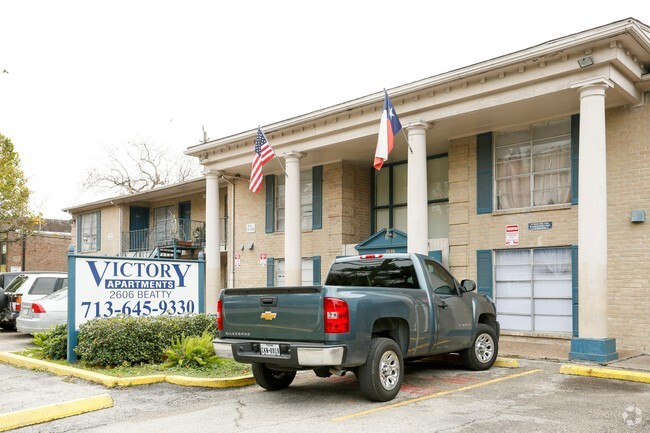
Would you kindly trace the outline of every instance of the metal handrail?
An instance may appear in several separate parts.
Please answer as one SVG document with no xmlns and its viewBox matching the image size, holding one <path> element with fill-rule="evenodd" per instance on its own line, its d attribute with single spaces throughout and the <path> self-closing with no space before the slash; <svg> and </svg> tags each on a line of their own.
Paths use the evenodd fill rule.
<svg viewBox="0 0 650 433">
<path fill-rule="evenodd" d="M 122 233 L 122 253 L 141 257 L 149 257 L 154 250 L 166 247 L 183 246 L 201 249 L 205 246 L 205 222 L 201 221 L 179 218 L 169 218 L 164 220 L 159 220 L 151 227 L 147 229 L 133 230 Z M 221 246 L 223 250 L 227 245 L 227 223 L 228 217 L 222 218 L 221 219 L 223 229 Z"/>
</svg>

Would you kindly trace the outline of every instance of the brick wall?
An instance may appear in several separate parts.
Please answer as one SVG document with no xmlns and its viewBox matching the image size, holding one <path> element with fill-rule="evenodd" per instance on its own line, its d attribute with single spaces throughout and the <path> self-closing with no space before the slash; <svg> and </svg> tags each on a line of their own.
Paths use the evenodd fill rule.
<svg viewBox="0 0 650 433">
<path fill-rule="evenodd" d="M 370 170 L 366 167 L 361 167 L 344 162 L 323 165 L 323 200 L 322 213 L 323 229 L 302 231 L 302 257 L 321 256 L 321 278 L 324 279 L 331 263 L 341 252 L 342 244 L 358 242 L 370 235 Z M 260 266 L 260 253 L 264 253 L 269 257 L 284 258 L 284 232 L 265 233 L 265 194 L 264 185 L 259 194 L 253 194 L 248 189 L 248 184 L 244 182 L 235 182 L 236 196 L 234 234 L 234 254 L 240 253 L 240 268 L 234 268 L 234 287 L 248 287 L 265 286 L 267 278 L 266 267 Z M 246 233 L 246 223 L 254 223 L 256 228 L 255 233 Z M 240 245 L 254 242 L 254 250 L 240 249 Z"/>
<path fill-rule="evenodd" d="M 647 217 L 650 217 L 650 109 L 647 105 L 639 108 L 622 107 L 607 111 L 607 132 L 608 246 L 608 308 L 610 337 L 617 338 L 617 348 L 650 351 L 650 281 L 650 219 L 644 223 L 630 223 L 631 211 L 636 209 L 645 210 Z"/>
<path fill-rule="evenodd" d="M 23 241 L 19 238 L 15 236 L 11 237 L 14 241 L 7 243 L 7 257 L 6 270 L 9 271 L 14 267 L 18 268 L 22 271 L 67 271 L 67 253 L 71 240 L 70 233 L 36 232 L 34 235 L 27 237 L 25 241 L 24 256 L 23 255 Z"/>
<path fill-rule="evenodd" d="M 620 350 L 650 350 L 650 276 L 650 222 L 634 224 L 629 221 L 632 209 L 644 209 L 650 218 L 650 117 L 650 109 L 646 106 L 637 108 L 622 107 L 607 111 L 608 229 L 608 316 L 610 337 L 616 338 Z M 476 210 L 476 137 L 468 137 L 452 141 L 449 148 L 450 218 L 450 270 L 458 277 L 476 279 L 476 251 L 512 248 L 505 246 L 505 225 L 519 224 L 519 248 L 578 245 L 578 206 L 560 205 L 533 212 L 497 212 L 479 215 Z M 528 231 L 528 223 L 552 221 L 552 230 Z"/>
</svg>

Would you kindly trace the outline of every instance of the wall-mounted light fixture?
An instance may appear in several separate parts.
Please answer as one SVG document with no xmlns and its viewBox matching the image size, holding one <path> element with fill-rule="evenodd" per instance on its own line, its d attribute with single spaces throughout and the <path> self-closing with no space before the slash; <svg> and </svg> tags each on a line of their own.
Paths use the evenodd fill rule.
<svg viewBox="0 0 650 433">
<path fill-rule="evenodd" d="M 250 250 L 252 250 L 254 247 L 254 242 L 252 241 L 247 244 L 246 243 L 246 248 Z"/>
<path fill-rule="evenodd" d="M 584 68 L 592 65 L 595 63 L 594 60 L 592 56 L 585 56 L 585 57 L 578 59 L 577 62 L 579 64 L 580 68 Z"/>
<path fill-rule="evenodd" d="M 645 210 L 633 210 L 631 213 L 631 222 L 636 223 L 641 223 L 645 222 Z"/>
</svg>

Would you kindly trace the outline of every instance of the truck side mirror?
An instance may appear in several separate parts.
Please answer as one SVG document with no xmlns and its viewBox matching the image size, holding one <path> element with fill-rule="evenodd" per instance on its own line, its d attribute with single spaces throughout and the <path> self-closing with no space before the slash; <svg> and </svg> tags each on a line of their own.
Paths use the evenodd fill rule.
<svg viewBox="0 0 650 433">
<path fill-rule="evenodd" d="M 464 293 L 465 292 L 470 292 L 475 290 L 476 289 L 476 285 L 474 281 L 470 279 L 465 279 L 461 281 L 461 287 Z"/>
</svg>

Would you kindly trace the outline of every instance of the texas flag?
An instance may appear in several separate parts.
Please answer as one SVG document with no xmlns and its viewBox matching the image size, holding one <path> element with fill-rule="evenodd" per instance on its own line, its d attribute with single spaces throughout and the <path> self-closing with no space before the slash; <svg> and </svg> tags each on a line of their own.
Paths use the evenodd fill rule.
<svg viewBox="0 0 650 433">
<path fill-rule="evenodd" d="M 388 154 L 393 150 L 394 139 L 395 135 L 400 131 L 402 127 L 397 115 L 385 89 L 384 88 L 385 96 L 383 110 L 381 118 L 379 133 L 374 162 L 374 168 L 379 171 L 382 167 L 384 162 L 388 159 Z"/>
</svg>

